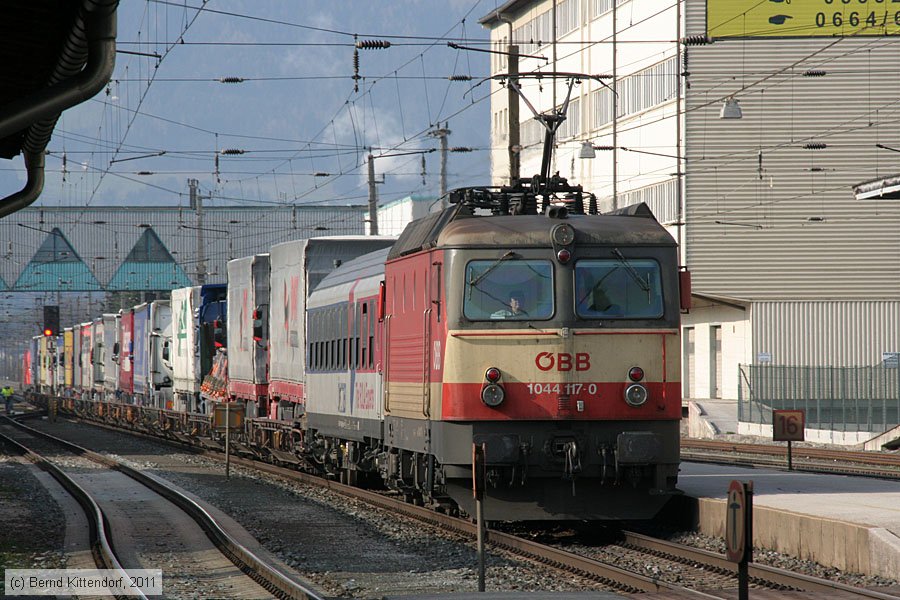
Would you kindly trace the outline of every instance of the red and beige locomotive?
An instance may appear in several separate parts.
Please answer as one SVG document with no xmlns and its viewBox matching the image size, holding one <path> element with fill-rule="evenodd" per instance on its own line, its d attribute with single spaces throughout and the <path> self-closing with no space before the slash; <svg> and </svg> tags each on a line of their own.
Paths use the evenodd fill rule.
<svg viewBox="0 0 900 600">
<path fill-rule="evenodd" d="M 328 471 L 354 479 L 361 473 L 378 473 L 390 486 L 426 501 L 441 503 L 448 499 L 472 513 L 472 443 L 486 445 L 489 488 L 484 517 L 491 520 L 649 518 L 675 491 L 679 457 L 681 280 L 675 242 L 644 206 L 607 215 L 584 214 L 580 189 L 568 187 L 540 212 L 530 188 L 465 190 L 452 194 L 453 207 L 410 224 L 392 247 L 344 264 L 325 278 L 308 298 L 308 349 L 304 441 Z"/>
</svg>

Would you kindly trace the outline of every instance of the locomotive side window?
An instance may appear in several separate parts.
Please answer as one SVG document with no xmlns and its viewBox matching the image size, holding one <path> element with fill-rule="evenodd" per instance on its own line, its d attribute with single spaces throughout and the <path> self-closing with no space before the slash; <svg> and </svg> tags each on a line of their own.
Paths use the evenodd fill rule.
<svg viewBox="0 0 900 600">
<path fill-rule="evenodd" d="M 653 259 L 627 259 L 620 256 L 614 259 L 582 259 L 575 264 L 575 292 L 576 312 L 579 317 L 593 319 L 635 319 L 658 318 L 663 317 L 663 304 L 660 269 L 659 264 Z"/>
<path fill-rule="evenodd" d="M 463 309 L 465 317 L 471 320 L 545 320 L 551 318 L 554 313 L 553 280 L 553 267 L 551 261 L 509 258 L 509 254 L 497 260 L 473 260 L 466 265 L 465 286 Z"/>
</svg>

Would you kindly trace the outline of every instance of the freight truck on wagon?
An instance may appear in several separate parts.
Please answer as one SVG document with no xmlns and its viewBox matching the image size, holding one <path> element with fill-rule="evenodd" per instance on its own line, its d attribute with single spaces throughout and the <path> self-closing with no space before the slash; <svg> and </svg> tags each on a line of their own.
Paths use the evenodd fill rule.
<svg viewBox="0 0 900 600">
<path fill-rule="evenodd" d="M 132 358 L 133 372 L 133 398 L 135 404 L 153 406 L 157 408 L 172 408 L 172 379 L 173 373 L 170 361 L 170 349 L 172 334 L 172 311 L 168 300 L 157 300 L 134 307 L 133 352 Z"/>
<path fill-rule="evenodd" d="M 245 408 L 245 415 L 252 418 L 267 416 L 269 412 L 268 399 L 268 350 L 269 330 L 268 326 L 269 306 L 269 273 L 270 269 L 269 254 L 256 255 L 232 260 L 227 263 L 228 285 L 228 328 L 230 341 L 228 345 L 228 394 L 231 400 L 242 403 Z"/>
<path fill-rule="evenodd" d="M 344 263 L 363 255 L 393 245 L 397 238 L 384 236 L 329 236 L 290 241 L 273 246 L 270 253 L 270 301 L 269 312 L 270 335 L 269 394 L 271 401 L 270 416 L 278 420 L 289 421 L 302 416 L 306 393 L 307 325 L 306 321 L 307 301 L 310 294 L 324 277 Z"/>
<path fill-rule="evenodd" d="M 171 299 L 172 315 L 172 339 L 170 350 L 173 375 L 173 409 L 179 411 L 197 413 L 205 411 L 200 396 L 200 387 L 204 377 L 210 371 L 213 359 L 218 348 L 224 348 L 226 340 L 226 284 L 207 284 L 202 286 L 179 288 L 172 291 Z"/>
</svg>

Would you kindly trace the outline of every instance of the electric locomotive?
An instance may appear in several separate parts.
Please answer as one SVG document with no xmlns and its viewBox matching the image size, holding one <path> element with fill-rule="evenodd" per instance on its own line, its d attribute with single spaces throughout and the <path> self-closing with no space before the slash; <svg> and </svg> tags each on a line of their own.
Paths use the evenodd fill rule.
<svg viewBox="0 0 900 600">
<path fill-rule="evenodd" d="M 515 187 L 465 189 L 451 193 L 452 207 L 411 223 L 390 249 L 349 262 L 329 274 L 309 297 L 309 339 L 305 447 L 325 469 L 352 482 L 362 473 L 379 475 L 388 485 L 423 503 L 457 505 L 474 515 L 471 468 L 474 443 L 485 445 L 489 487 L 484 508 L 487 520 L 636 519 L 652 517 L 676 490 L 679 453 L 681 284 L 676 243 L 644 205 L 604 215 L 595 214 L 593 198 L 586 212 L 581 188 L 555 177 L 550 186 L 521 182 Z"/>
</svg>

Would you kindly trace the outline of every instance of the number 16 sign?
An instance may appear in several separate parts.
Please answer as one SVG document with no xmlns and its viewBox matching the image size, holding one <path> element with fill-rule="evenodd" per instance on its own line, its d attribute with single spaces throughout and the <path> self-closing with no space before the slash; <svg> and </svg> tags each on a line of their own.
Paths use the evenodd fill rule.
<svg viewBox="0 0 900 600">
<path fill-rule="evenodd" d="M 773 410 L 773 441 L 804 441 L 805 415 L 803 410 Z"/>
<path fill-rule="evenodd" d="M 792 470 L 792 447 L 791 443 L 794 441 L 804 441 L 805 419 L 805 412 L 802 410 L 773 410 L 773 441 L 788 441 L 787 454 L 788 470 Z"/>
</svg>

